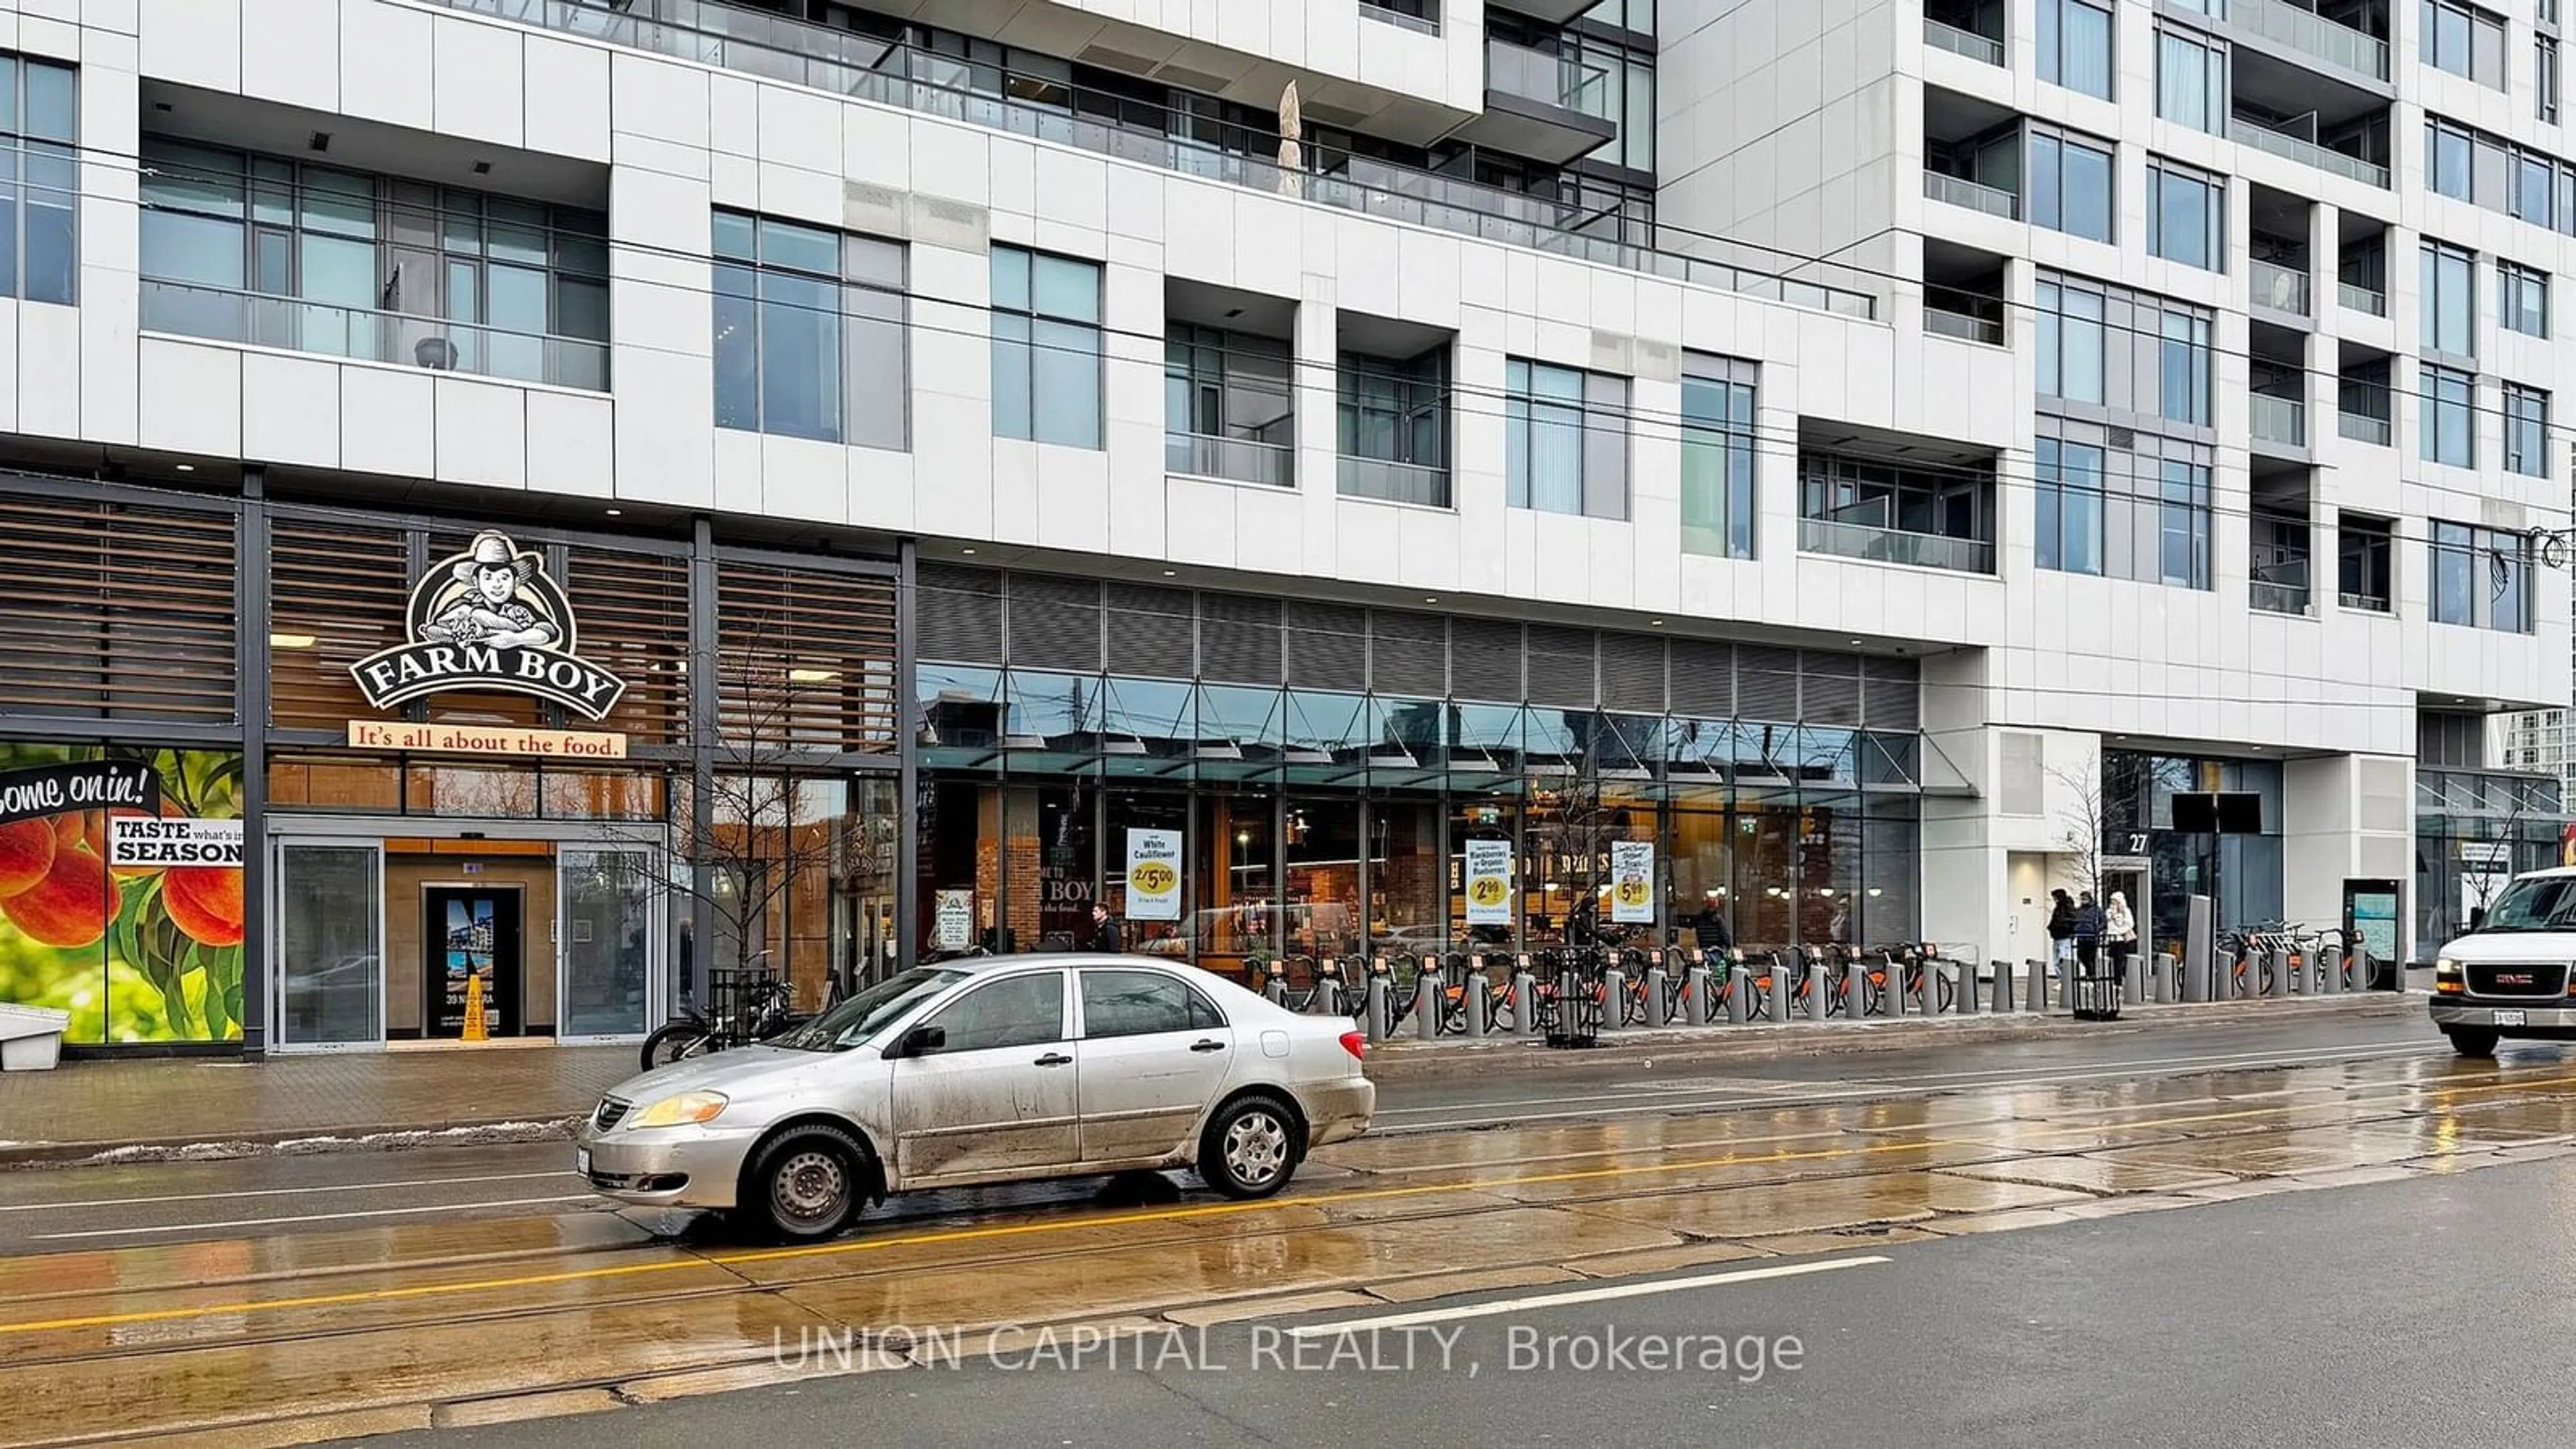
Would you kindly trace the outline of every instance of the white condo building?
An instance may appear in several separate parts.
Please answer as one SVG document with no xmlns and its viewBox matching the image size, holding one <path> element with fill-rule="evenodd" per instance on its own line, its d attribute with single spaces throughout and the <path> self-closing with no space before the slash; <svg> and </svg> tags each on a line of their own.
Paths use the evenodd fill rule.
<svg viewBox="0 0 2576 1449">
<path fill-rule="evenodd" d="M 31 907 L 15 927 L 58 964 L 16 992 L 79 1006 L 73 1041 L 242 1040 L 251 1051 L 360 1046 L 459 1031 L 470 974 L 496 1034 L 628 1038 L 714 969 L 767 957 L 799 985 L 966 945 L 1088 940 L 1098 900 L 1141 948 L 1232 971 L 1271 957 L 1560 943 L 1594 909 L 1571 839 L 1651 844 L 1655 899 L 1629 939 L 1968 943 L 1992 957 L 2034 955 L 2050 887 L 2124 889 L 2159 942 L 2203 892 L 2221 919 L 2341 923 L 2352 890 L 2392 883 L 2397 952 L 2428 948 L 2460 914 L 2454 843 L 2494 785 L 2485 716 L 2570 701 L 2570 593 L 2534 540 L 2570 522 L 2556 346 L 2576 250 L 2576 149 L 2562 132 L 2558 0 L 1989 0 L 0 0 L 13 174 L 0 348 L 0 522 L 38 564 L 0 609 L 0 773 L 147 771 L 164 813 L 242 821 L 241 886 L 229 904 L 151 894 L 195 949 L 151 961 Z M 590 685 L 352 672 L 438 639 L 490 578 L 485 634 L 575 654 L 621 686 L 603 709 Z M 2229 835 L 2174 829 L 2173 796 L 2255 795 Z"/>
</svg>

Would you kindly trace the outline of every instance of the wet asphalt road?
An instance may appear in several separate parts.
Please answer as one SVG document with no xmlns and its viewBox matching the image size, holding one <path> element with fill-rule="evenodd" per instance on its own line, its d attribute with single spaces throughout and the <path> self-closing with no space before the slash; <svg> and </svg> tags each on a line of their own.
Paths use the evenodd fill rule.
<svg viewBox="0 0 2576 1449">
<path fill-rule="evenodd" d="M 1382 1091 L 1376 1135 L 1796 1106 L 2017 1085 L 2073 1085 L 2282 1065 L 2448 1057 L 2447 1048 L 2410 1002 L 2387 1013 L 2347 1013 L 2184 1026 L 2162 1023 L 2113 1032 L 2036 1036 L 2027 1041 L 1733 1061 L 1657 1063 L 1650 1053 L 1572 1054 L 1513 1048 L 1548 1057 L 1543 1070 L 1495 1072 L 1454 1081 L 1394 1083 Z M 0 1252 L 58 1251 L 211 1240 L 249 1232 L 297 1234 L 430 1221 L 464 1221 L 607 1210 L 569 1170 L 565 1145 L 536 1143 L 0 1172 Z M 975 1207 L 1085 1201 L 1099 1184 L 1075 1183 L 963 1195 Z M 2548 1059 L 2562 1048 L 2507 1047 L 2507 1059 Z M 930 1216 L 957 1205 L 920 1200 L 904 1208 Z"/>
<path fill-rule="evenodd" d="M 804 1379 L 791 1385 L 525 1424 L 370 1438 L 371 1447 L 544 1445 L 551 1449 L 729 1442 L 751 1431 L 770 1443 L 835 1443 L 861 1424 L 870 1440 L 898 1443 L 1354 1445 L 1358 1443 L 1775 1445 L 1942 1444 L 2500 1446 L 2562 1442 L 2576 1389 L 2554 1365 L 2576 1329 L 2576 1158 L 2456 1176 L 2275 1195 L 2204 1207 L 1915 1244 L 1827 1272 L 1681 1288 L 1706 1270 L 1613 1285 L 1629 1297 L 1489 1312 L 1526 1291 L 1441 1300 L 1430 1313 L 1471 1315 L 1405 1327 L 1385 1308 L 1187 1333 L 1118 1359 L 1018 1350 L 1006 1362 Z M 1635 1369 L 1575 1368 L 1584 1339 L 1605 1359 L 1616 1337 Z M 1684 1368 L 1645 1365 L 1656 1341 L 1688 1357 Z M 1703 1359 L 1713 1335 L 1727 1346 L 1723 1364 Z"/>
</svg>

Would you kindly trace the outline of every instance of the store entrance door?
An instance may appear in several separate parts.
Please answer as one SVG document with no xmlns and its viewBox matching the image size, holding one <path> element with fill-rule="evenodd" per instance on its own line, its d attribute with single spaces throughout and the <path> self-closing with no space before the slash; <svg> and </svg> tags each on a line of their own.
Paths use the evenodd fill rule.
<svg viewBox="0 0 2576 1449">
<path fill-rule="evenodd" d="M 424 1036 L 456 1040 L 465 1034 L 469 977 L 480 977 L 487 1035 L 494 1037 L 517 1036 L 524 1030 L 521 941 L 522 900 L 517 888 L 437 885 L 423 887 L 423 930 Z"/>
</svg>

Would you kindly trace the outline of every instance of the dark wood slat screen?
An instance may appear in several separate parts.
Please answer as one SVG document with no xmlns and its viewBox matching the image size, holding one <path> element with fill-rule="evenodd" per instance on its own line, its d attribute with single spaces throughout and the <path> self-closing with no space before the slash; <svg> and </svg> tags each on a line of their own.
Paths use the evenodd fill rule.
<svg viewBox="0 0 2576 1449">
<path fill-rule="evenodd" d="M 237 519 L 227 514 L 166 511 L 114 503 L 0 497 L 0 524 L 16 557 L 11 585 L 0 596 L 0 713 L 53 718 L 228 724 L 238 720 L 235 583 Z"/>
<path fill-rule="evenodd" d="M 780 751 L 888 754 L 896 752 L 897 587 L 891 579 L 724 561 L 718 563 L 717 682 L 719 727 L 724 744 L 757 757 Z"/>
<path fill-rule="evenodd" d="M 579 623 L 579 648 L 584 657 L 622 677 L 627 687 L 617 707 L 601 722 L 573 721 L 576 728 L 624 732 L 633 744 L 685 745 L 688 741 L 689 563 L 685 558 L 576 548 L 570 552 L 564 583 Z"/>
<path fill-rule="evenodd" d="M 277 728 L 340 731 L 349 720 L 379 717 L 358 690 L 348 668 L 359 659 L 406 640 L 405 608 L 410 588 L 404 532 L 394 526 L 279 518 L 271 520 L 271 724 Z"/>
</svg>

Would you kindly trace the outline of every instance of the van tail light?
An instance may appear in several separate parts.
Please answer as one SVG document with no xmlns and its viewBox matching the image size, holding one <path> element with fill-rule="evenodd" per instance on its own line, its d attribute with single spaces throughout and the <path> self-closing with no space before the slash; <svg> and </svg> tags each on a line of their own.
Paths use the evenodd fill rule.
<svg viewBox="0 0 2576 1449">
<path fill-rule="evenodd" d="M 1339 1040 L 1342 1047 L 1355 1059 L 1365 1059 L 1366 1037 L 1363 1032 L 1355 1030 L 1340 1035 Z"/>
</svg>

